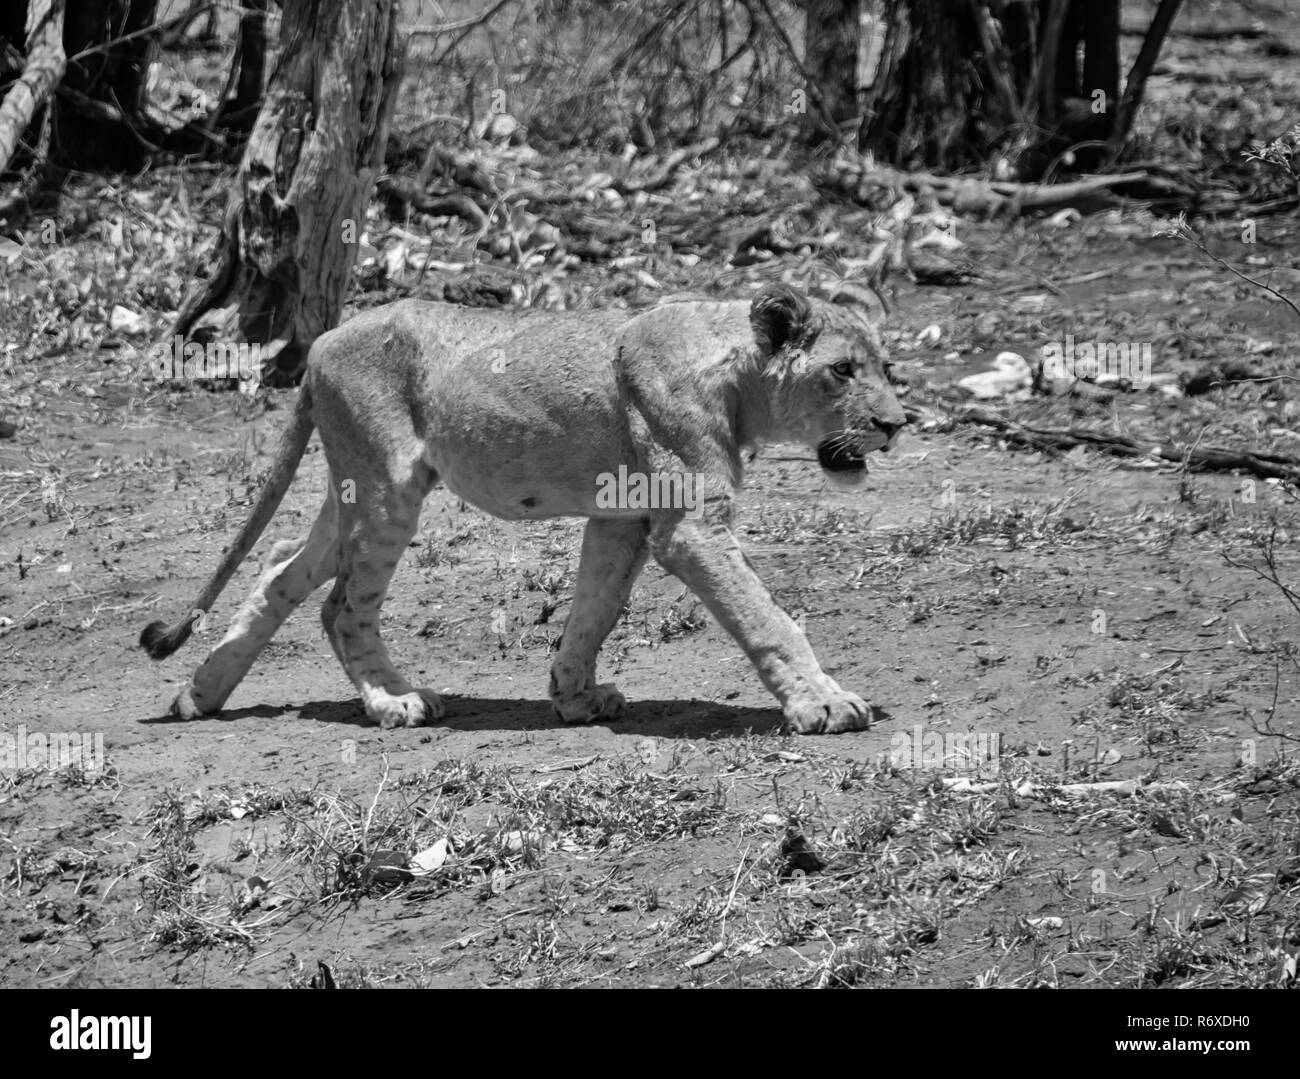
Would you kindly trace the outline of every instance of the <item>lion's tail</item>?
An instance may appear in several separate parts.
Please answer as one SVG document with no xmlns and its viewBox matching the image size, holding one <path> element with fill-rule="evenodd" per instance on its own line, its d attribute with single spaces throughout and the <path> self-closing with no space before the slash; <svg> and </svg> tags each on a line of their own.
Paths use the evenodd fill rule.
<svg viewBox="0 0 1300 1079">
<path fill-rule="evenodd" d="M 314 428 L 309 391 L 305 384 L 299 393 L 291 420 L 283 434 L 269 478 L 260 493 L 249 517 L 194 603 L 190 613 L 169 626 L 161 621 L 152 622 L 142 631 L 139 642 L 153 660 L 159 660 L 171 655 L 189 639 L 201 614 L 206 614 L 270 521 L 292 481 Z"/>
</svg>

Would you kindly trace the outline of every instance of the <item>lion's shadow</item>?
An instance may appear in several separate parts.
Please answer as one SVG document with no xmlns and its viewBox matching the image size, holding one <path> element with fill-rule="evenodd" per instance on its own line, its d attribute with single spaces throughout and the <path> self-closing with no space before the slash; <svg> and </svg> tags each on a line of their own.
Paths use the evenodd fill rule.
<svg viewBox="0 0 1300 1079">
<path fill-rule="evenodd" d="M 590 725 L 623 734 L 637 734 L 666 738 L 695 739 L 711 737 L 730 737 L 781 732 L 785 722 L 779 709 L 735 706 L 710 701 L 641 699 L 629 702 L 627 716 L 617 720 L 600 720 Z M 549 701 L 446 695 L 447 713 L 442 720 L 412 732 L 442 729 L 477 732 L 522 732 L 548 729 L 581 730 L 581 725 L 566 725 L 554 714 Z M 295 712 L 306 720 L 359 727 L 370 726 L 358 698 L 342 701 L 310 701 L 296 707 L 261 704 L 244 708 L 237 708 L 190 721 L 171 716 L 143 719 L 142 724 L 163 724 L 216 721 L 234 723 L 246 720 L 276 720 Z M 873 709 L 873 725 L 889 717 L 881 709 Z"/>
</svg>

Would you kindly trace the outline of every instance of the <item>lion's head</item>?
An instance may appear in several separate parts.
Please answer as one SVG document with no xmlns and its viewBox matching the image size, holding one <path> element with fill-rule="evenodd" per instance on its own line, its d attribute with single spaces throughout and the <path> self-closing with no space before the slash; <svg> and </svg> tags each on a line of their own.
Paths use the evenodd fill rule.
<svg viewBox="0 0 1300 1079">
<path fill-rule="evenodd" d="M 868 292 L 843 289 L 829 300 L 813 299 L 785 285 L 772 285 L 760 292 L 751 303 L 750 319 L 766 376 L 779 380 L 779 390 L 772 395 L 772 435 L 809 443 L 828 478 L 847 486 L 859 485 L 866 476 L 865 454 L 877 450 L 888 451 L 907 419 L 889 381 L 887 359 L 875 325 Z"/>
</svg>

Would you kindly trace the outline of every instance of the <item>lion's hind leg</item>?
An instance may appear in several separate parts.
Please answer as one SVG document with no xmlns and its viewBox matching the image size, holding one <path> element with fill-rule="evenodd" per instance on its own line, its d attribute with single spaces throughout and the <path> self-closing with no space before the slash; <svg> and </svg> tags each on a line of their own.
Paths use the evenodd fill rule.
<svg viewBox="0 0 1300 1079">
<path fill-rule="evenodd" d="M 596 663 L 600 647 L 617 620 L 646 561 L 648 550 L 649 522 L 644 520 L 591 518 L 586 527 L 571 609 L 551 672 L 549 692 L 556 714 L 567 724 L 619 718 L 626 709 L 625 699 L 613 684 L 596 684 Z"/>
<path fill-rule="evenodd" d="M 445 709 L 439 696 L 430 689 L 414 689 L 396 669 L 379 634 L 379 612 L 398 562 L 417 530 L 421 505 L 429 485 L 412 479 L 400 484 L 357 482 L 358 503 L 341 507 L 340 574 L 321 614 L 330 641 L 360 695 L 368 718 L 386 728 L 417 725 L 442 718 Z"/>
<path fill-rule="evenodd" d="M 173 712 L 187 719 L 219 710 L 250 668 L 259 653 L 292 611 L 318 587 L 335 575 L 338 559 L 338 522 L 336 502 L 332 490 L 306 538 L 276 543 L 269 557 L 268 567 L 236 614 L 224 638 L 200 664 L 171 707 Z M 206 618 L 206 612 L 194 612 L 194 618 Z"/>
</svg>

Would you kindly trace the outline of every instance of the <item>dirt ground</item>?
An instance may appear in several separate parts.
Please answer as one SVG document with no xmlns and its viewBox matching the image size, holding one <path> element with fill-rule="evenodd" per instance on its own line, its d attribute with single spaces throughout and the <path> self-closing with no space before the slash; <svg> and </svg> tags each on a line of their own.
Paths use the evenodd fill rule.
<svg viewBox="0 0 1300 1079">
<path fill-rule="evenodd" d="M 503 524 L 435 491 L 384 608 L 383 632 L 398 668 L 446 697 L 447 720 L 426 729 L 371 728 L 320 630 L 317 596 L 285 625 L 219 716 L 181 722 L 166 713 L 176 690 L 225 628 L 275 541 L 306 529 L 322 497 L 325 465 L 314 442 L 282 509 L 194 642 L 158 665 L 135 646 L 144 623 L 182 615 L 252 503 L 293 394 L 257 398 L 142 382 L 127 357 L 130 321 L 106 333 L 113 304 L 144 310 L 159 329 L 188 286 L 184 230 L 219 220 L 225 180 L 187 201 L 183 179 L 160 169 L 148 190 L 88 193 L 74 252 L 41 268 L 0 250 L 0 422 L 0 557 L 0 985 L 8 987 L 605 986 L 1294 987 L 1300 940 L 1300 817 L 1295 636 L 1300 512 L 1295 486 L 1076 448 L 1048 454 L 1017 449 L 987 429 L 953 421 L 966 402 L 956 383 L 1007 349 L 1028 357 L 1061 338 L 1149 343 L 1160 381 L 1239 361 L 1267 380 L 1219 385 L 1198 396 L 1109 390 L 1083 398 L 1008 397 L 990 406 L 1018 420 L 1297 455 L 1299 322 L 1286 306 L 1158 229 L 1151 212 L 1134 208 L 1071 220 L 957 225 L 973 275 L 966 285 L 923 288 L 898 280 L 887 338 L 915 422 L 858 493 L 830 490 L 805 447 L 772 446 L 751 470 L 737 534 L 779 603 L 801 619 L 826 671 L 880 709 L 870 732 L 794 738 L 741 652 L 673 578 L 650 565 L 602 654 L 601 678 L 617 681 L 632 705 L 628 719 L 581 729 L 558 724 L 545 697 L 551 651 L 562 630 L 578 557 L 579 521 Z M 1223 43 L 1172 38 L 1143 115 L 1147 138 L 1177 140 L 1241 116 L 1277 133 L 1284 65 L 1250 37 Z M 1238 219 L 1194 223 L 1212 251 L 1294 298 L 1300 295 L 1300 226 L 1294 214 L 1262 217 L 1249 247 Z M 18 737 L 102 736 L 103 767 L 4 757 Z M 688 261 L 581 270 L 596 290 L 648 266 L 667 289 L 691 284 Z M 770 267 L 725 269 L 731 295 L 746 296 Z M 1184 95 L 1213 92 L 1239 112 L 1187 109 Z M 1251 63 L 1262 70 L 1248 93 L 1227 89 Z M 852 234 L 856 218 L 833 207 L 830 222 Z M 733 173 L 731 191 L 761 183 Z"/>
<path fill-rule="evenodd" d="M 894 454 L 876 456 L 865 492 L 831 491 L 802 447 L 773 447 L 754 468 L 738 529 L 753 561 L 784 607 L 801 616 L 826 670 L 886 713 L 869 733 L 791 738 L 747 661 L 674 580 L 652 565 L 605 649 L 603 667 L 634 703 L 627 721 L 579 729 L 558 725 L 544 700 L 550 650 L 561 631 L 578 552 L 579 523 L 503 524 L 435 492 L 385 608 L 384 632 L 399 668 L 448 693 L 448 720 L 425 730 L 372 729 L 322 636 L 312 600 L 286 625 L 220 716 L 181 723 L 165 709 L 204 646 L 153 665 L 134 645 L 142 623 L 184 610 L 249 504 L 290 398 L 276 394 L 269 410 L 231 394 L 142 391 L 97 355 L 74 372 L 78 393 L 34 382 L 19 439 L 0 444 L 4 505 L 0 706 L 6 731 L 103 733 L 105 768 L 7 771 L 0 794 L 5 846 L 0 984 L 19 986 L 287 986 L 328 978 L 341 985 L 1269 985 L 1293 979 L 1300 856 L 1293 742 L 1260 732 L 1293 720 L 1298 686 L 1289 649 L 1295 614 L 1276 587 L 1224 558 L 1263 565 L 1249 541 L 1272 514 L 1293 530 L 1296 503 L 1273 485 L 1088 454 L 1016 453 L 969 428 L 909 431 Z M 1155 366 L 1186 367 L 1198 326 L 1224 341 L 1269 339 L 1292 358 L 1297 338 L 1279 307 L 1213 273 L 1173 240 L 1089 240 L 1087 258 L 1062 259 L 1060 235 L 1028 228 L 1020 288 L 903 289 L 890 339 L 912 400 L 940 401 L 972 361 L 942 358 L 989 311 L 999 315 L 998 348 L 1024 342 L 1023 299 L 1054 279 L 1110 271 L 1083 287 L 1053 286 L 1038 320 L 1084 327 L 1099 309 L 1177 330 Z M 1195 399 L 1120 393 L 1106 407 L 1131 426 L 1168 409 L 1231 431 L 1290 423 L 1250 385 Z M 218 637 L 274 539 L 306 528 L 322 493 L 324 463 L 314 445 L 278 519 L 216 608 L 206 639 Z M 899 740 L 969 732 L 999 739 L 996 763 L 898 756 Z M 1280 273 L 1297 274 L 1295 222 L 1259 250 Z M 1296 578 L 1289 535 L 1274 551 L 1283 581 Z M 1064 786 L 1142 779 L 1136 794 Z M 408 860 L 421 853 L 433 872 L 411 879 Z M 928 324 L 943 328 L 937 347 L 916 344 Z"/>
</svg>

